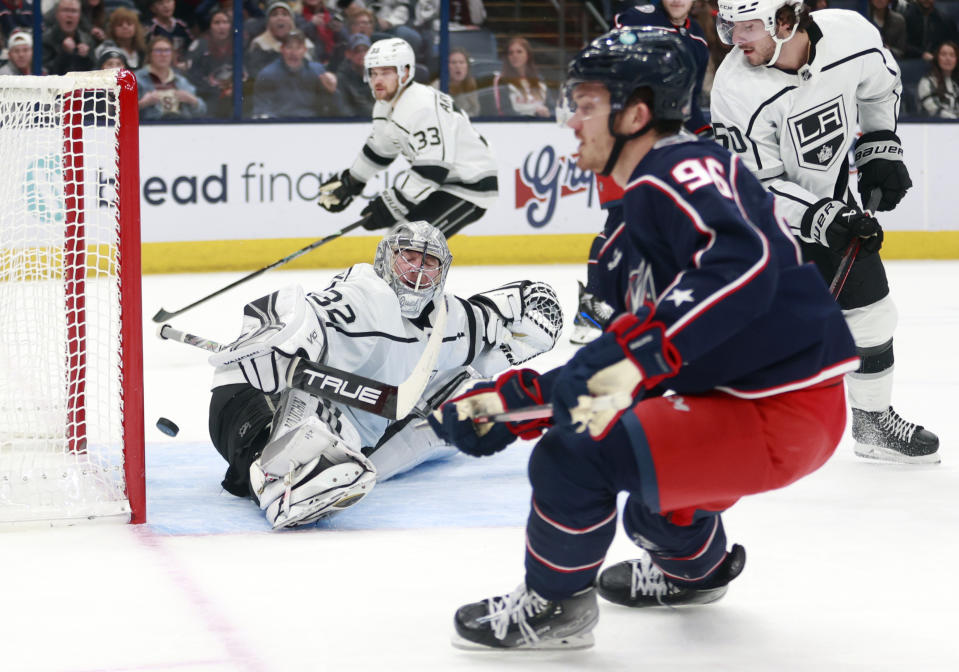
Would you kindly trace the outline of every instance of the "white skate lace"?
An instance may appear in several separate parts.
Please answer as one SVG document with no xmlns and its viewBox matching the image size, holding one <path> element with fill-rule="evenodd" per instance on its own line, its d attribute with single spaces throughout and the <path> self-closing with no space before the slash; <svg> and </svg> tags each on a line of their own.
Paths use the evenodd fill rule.
<svg viewBox="0 0 959 672">
<path fill-rule="evenodd" d="M 911 439 L 918 427 L 915 423 L 908 422 L 901 418 L 891 406 L 880 416 L 879 423 L 880 426 L 904 442 L 908 443 Z"/>
<path fill-rule="evenodd" d="M 630 595 L 633 599 L 639 594 L 646 596 L 654 597 L 661 602 L 664 597 L 680 590 L 668 582 L 662 572 L 651 560 L 649 556 L 644 556 L 638 559 L 629 561 L 632 566 Z"/>
<path fill-rule="evenodd" d="M 495 637 L 501 640 L 505 638 L 510 622 L 516 623 L 520 634 L 526 644 L 531 645 L 537 642 L 539 638 L 532 627 L 527 623 L 527 618 L 535 616 L 546 608 L 549 602 L 522 584 L 513 591 L 507 595 L 494 597 L 487 600 L 488 614 L 476 620 L 489 623 Z"/>
</svg>

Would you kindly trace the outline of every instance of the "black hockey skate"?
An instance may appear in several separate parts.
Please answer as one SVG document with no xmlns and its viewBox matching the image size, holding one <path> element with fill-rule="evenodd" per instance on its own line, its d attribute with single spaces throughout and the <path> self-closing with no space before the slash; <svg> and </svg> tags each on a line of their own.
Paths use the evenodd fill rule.
<svg viewBox="0 0 959 672">
<path fill-rule="evenodd" d="M 452 644 L 460 648 L 473 649 L 493 648 L 500 649 L 573 649 L 591 647 L 594 642 L 592 631 L 599 617 L 595 588 L 591 587 L 562 600 L 554 601 L 545 599 L 523 584 L 511 593 L 462 606 L 457 611 L 454 618 L 456 633 Z"/>
<path fill-rule="evenodd" d="M 631 607 L 679 606 L 707 604 L 720 600 L 726 593 L 729 583 L 742 572 L 745 562 L 745 550 L 741 545 L 735 544 L 717 569 L 702 586 L 681 586 L 668 580 L 647 554 L 641 558 L 618 563 L 603 571 L 599 577 L 598 592 L 605 599 L 614 603 Z"/>
<path fill-rule="evenodd" d="M 852 435 L 856 442 L 854 449 L 856 455 L 864 458 L 897 463 L 928 464 L 940 463 L 940 457 L 938 453 L 939 440 L 936 435 L 920 426 L 906 421 L 890 406 L 886 411 L 871 412 L 853 408 Z"/>
<path fill-rule="evenodd" d="M 573 330 L 570 338 L 570 342 L 577 345 L 584 345 L 596 339 L 601 335 L 613 312 L 612 307 L 586 292 L 584 284 L 578 281 L 579 302 L 578 309 L 573 321 Z"/>
</svg>

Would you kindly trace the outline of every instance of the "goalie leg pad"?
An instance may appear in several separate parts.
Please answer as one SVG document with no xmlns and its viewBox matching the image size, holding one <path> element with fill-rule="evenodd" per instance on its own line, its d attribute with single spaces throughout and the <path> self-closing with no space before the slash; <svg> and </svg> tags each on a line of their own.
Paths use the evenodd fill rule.
<svg viewBox="0 0 959 672">
<path fill-rule="evenodd" d="M 331 464 L 325 457 L 319 457 L 290 474 L 282 482 L 282 494 L 266 508 L 265 514 L 274 529 L 304 525 L 354 505 L 372 490 L 376 481 L 376 472 L 357 461 L 350 461 L 335 465 Z"/>
<path fill-rule="evenodd" d="M 259 504 L 274 528 L 303 524 L 355 503 L 371 490 L 376 480 L 376 470 L 372 462 L 361 453 L 359 433 L 337 408 L 304 391 L 292 389 L 284 393 L 273 424 L 273 434 L 260 456 L 250 467 L 250 483 Z"/>
</svg>

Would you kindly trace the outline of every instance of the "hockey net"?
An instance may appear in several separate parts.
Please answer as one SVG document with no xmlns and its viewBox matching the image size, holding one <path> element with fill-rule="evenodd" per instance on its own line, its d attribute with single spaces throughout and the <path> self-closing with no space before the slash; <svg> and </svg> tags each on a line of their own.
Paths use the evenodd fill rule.
<svg viewBox="0 0 959 672">
<path fill-rule="evenodd" d="M 110 518 L 142 523 L 145 518 L 142 401 L 142 357 L 140 291 L 138 134 L 136 81 L 128 71 L 100 71 L 41 77 L 0 77 L 0 400 L 0 524 L 40 522 L 55 524 Z"/>
</svg>

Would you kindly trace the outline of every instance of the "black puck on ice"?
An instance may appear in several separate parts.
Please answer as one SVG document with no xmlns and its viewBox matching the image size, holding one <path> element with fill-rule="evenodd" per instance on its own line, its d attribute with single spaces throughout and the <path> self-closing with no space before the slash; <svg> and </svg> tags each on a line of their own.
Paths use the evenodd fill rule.
<svg viewBox="0 0 959 672">
<path fill-rule="evenodd" d="M 156 424 L 157 429 L 168 436 L 174 437 L 178 434 L 179 428 L 175 423 L 168 419 L 161 416 L 157 421 Z"/>
</svg>

